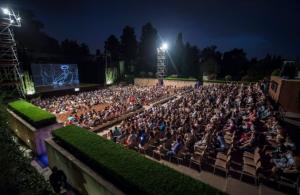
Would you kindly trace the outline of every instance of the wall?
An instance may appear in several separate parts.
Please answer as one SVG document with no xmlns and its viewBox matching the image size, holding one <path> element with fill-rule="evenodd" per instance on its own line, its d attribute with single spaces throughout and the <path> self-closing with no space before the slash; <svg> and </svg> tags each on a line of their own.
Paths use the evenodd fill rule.
<svg viewBox="0 0 300 195">
<path fill-rule="evenodd" d="M 49 137 L 51 136 L 51 132 L 56 129 L 62 127 L 62 124 L 57 123 L 41 128 L 37 129 L 28 123 L 12 111 L 8 109 L 7 112 L 9 113 L 8 122 L 9 127 L 12 132 L 20 139 L 38 156 L 46 153 L 46 148 L 44 140 Z"/>
<path fill-rule="evenodd" d="M 288 80 L 277 77 L 272 76 L 269 88 L 269 94 L 273 100 L 281 105 L 286 112 L 300 113 L 300 80 Z M 272 83 L 277 83 L 277 90 L 272 89 Z"/>
<path fill-rule="evenodd" d="M 282 83 L 282 79 L 280 77 L 272 76 L 270 82 L 269 89 L 268 91 L 271 98 L 276 102 L 278 102 L 281 88 Z"/>
<path fill-rule="evenodd" d="M 155 86 L 158 82 L 156 78 L 135 78 L 134 81 L 134 85 L 139 86 Z M 197 81 L 186 81 L 170 80 L 165 80 L 163 81 L 165 86 L 174 86 L 178 87 L 189 86 L 194 86 L 196 82 Z"/>
<path fill-rule="evenodd" d="M 196 81 L 187 81 L 181 80 L 183 81 L 173 80 L 164 80 L 164 85 L 167 86 L 172 86 L 181 87 L 190 86 L 194 87 L 196 83 Z"/>
<path fill-rule="evenodd" d="M 56 167 L 61 170 L 65 173 L 67 178 L 67 182 L 77 190 L 80 194 L 85 195 L 123 195 L 124 193 L 117 188 L 112 184 L 104 179 L 84 164 L 63 148 L 58 145 L 51 139 L 46 139 L 46 143 L 48 154 L 49 167 Z"/>
<path fill-rule="evenodd" d="M 196 83 L 196 81 L 180 80 L 168 80 L 164 79 L 164 85 L 167 86 L 172 86 L 181 87 L 188 86 L 192 86 L 194 87 Z M 156 78 L 135 78 L 134 81 L 134 85 L 139 86 L 153 86 L 157 84 L 158 82 Z M 226 83 L 221 83 L 215 82 L 217 83 L 211 82 L 205 82 L 205 80 L 202 84 L 204 85 L 202 86 L 218 85 L 222 85 Z"/>
<path fill-rule="evenodd" d="M 139 86 L 154 86 L 158 83 L 157 80 L 158 79 L 152 78 L 134 78 L 134 85 Z"/>
</svg>

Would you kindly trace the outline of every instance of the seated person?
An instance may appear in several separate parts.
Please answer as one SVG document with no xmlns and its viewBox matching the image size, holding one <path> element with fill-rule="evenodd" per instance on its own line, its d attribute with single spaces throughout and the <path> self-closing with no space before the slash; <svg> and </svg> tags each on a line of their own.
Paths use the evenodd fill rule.
<svg viewBox="0 0 300 195">
<path fill-rule="evenodd" d="M 217 151 L 222 152 L 227 148 L 227 144 L 225 142 L 224 136 L 222 132 L 221 131 L 217 133 L 216 142 L 215 144 L 216 148 Z"/>
<path fill-rule="evenodd" d="M 137 144 L 137 135 L 133 132 L 135 131 L 131 131 L 131 132 L 126 141 L 126 145 L 130 148 L 134 148 Z"/>
<path fill-rule="evenodd" d="M 240 144 L 239 149 L 247 151 L 255 149 L 253 147 L 256 141 L 256 133 L 257 132 L 253 131 L 250 137 L 248 137 L 250 138 L 246 140 L 243 142 L 238 143 Z"/>
<path fill-rule="evenodd" d="M 146 132 L 142 132 L 140 138 L 139 148 L 144 148 L 145 145 L 148 141 L 148 133 Z"/>
<path fill-rule="evenodd" d="M 177 138 L 177 140 L 172 146 L 171 150 L 167 152 L 167 156 L 170 157 L 175 156 L 178 152 L 183 146 L 183 142 L 180 136 Z"/>
</svg>

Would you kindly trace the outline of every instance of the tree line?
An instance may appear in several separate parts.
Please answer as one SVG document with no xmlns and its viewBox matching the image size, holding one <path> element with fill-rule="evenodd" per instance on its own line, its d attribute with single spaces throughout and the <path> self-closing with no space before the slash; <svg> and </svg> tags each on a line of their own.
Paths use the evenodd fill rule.
<svg viewBox="0 0 300 195">
<path fill-rule="evenodd" d="M 29 65 L 36 62 L 59 63 L 74 63 L 78 64 L 80 78 L 81 82 L 103 82 L 105 69 L 106 65 L 119 68 L 120 61 L 124 61 L 124 74 L 138 76 L 155 76 L 156 68 L 156 55 L 157 49 L 162 41 L 158 35 L 158 31 L 150 22 L 142 26 L 140 38 L 137 38 L 134 27 L 126 25 L 122 31 L 121 36 L 111 35 L 105 40 L 103 52 L 98 48 L 95 54 L 92 54 L 87 44 L 68 39 L 60 42 L 46 34 L 43 30 L 44 26 L 40 21 L 36 20 L 32 12 L 28 12 L 21 13 L 26 22 L 20 29 L 16 29 L 16 35 L 18 43 L 18 50 L 24 69 L 30 69 Z M 281 68 L 284 59 L 280 56 L 274 55 L 267 55 L 262 59 L 253 58 L 249 59 L 245 51 L 240 48 L 235 48 L 229 51 L 222 52 L 214 45 L 202 48 L 185 41 L 182 33 L 178 33 L 177 37 L 173 45 L 168 51 L 168 61 L 167 74 L 185 77 L 190 77 L 201 78 L 205 74 L 211 79 L 254 80 L 258 80 L 270 75 L 273 71 Z"/>
</svg>

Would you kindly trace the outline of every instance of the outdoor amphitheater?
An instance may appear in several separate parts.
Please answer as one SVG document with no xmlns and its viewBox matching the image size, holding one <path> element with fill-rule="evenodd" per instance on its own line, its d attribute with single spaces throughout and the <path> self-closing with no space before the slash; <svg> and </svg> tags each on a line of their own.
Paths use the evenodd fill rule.
<svg viewBox="0 0 300 195">
<path fill-rule="evenodd" d="M 197 19 L 208 2 L 202 3 L 196 2 L 179 4 L 175 1 L 171 3 L 159 2 L 165 6 L 164 11 L 136 1 L 133 6 L 127 3 L 117 6 L 113 2 L 106 8 L 106 3 L 61 2 L 56 5 L 51 1 L 44 4 L 25 2 L 1 4 L 0 17 L 0 194 L 117 195 L 267 195 L 300 194 L 300 62 L 296 47 L 289 41 L 279 39 L 283 34 L 267 33 L 269 21 L 258 27 L 266 30 L 262 32 L 253 28 L 258 15 L 248 17 L 249 12 L 241 12 L 252 20 L 242 23 L 252 28 L 246 32 L 227 32 L 223 29 L 239 29 L 234 21 L 241 16 L 236 15 L 227 23 L 235 23 L 231 28 L 225 21 L 236 13 L 226 10 L 224 17 L 211 11 L 223 12 L 215 3 L 207 7 L 212 17 L 200 17 L 203 21 Z M 147 21 L 137 33 L 130 24 L 140 25 L 143 20 L 156 21 L 156 26 Z M 279 8 L 263 17 L 268 6 L 260 16 L 261 23 L 272 14 L 277 17 Z M 213 21 L 205 23 L 217 15 L 217 23 L 224 19 L 218 28 L 212 27 Z M 181 17 L 166 12 L 175 8 L 174 13 L 183 12 Z M 117 25 L 124 24 L 122 32 L 116 33 Z M 257 13 L 248 3 L 247 10 Z M 138 11 L 138 3 L 146 12 Z M 45 28 L 41 19 L 52 29 Z M 220 48 L 214 45 L 214 41 L 220 44 Z M 290 16 L 282 11 L 279 15 Z M 166 27 L 161 27 L 164 18 Z M 277 23 L 269 26 L 284 26 Z M 139 17 L 130 17 L 132 13 Z M 212 44 L 205 47 L 201 44 Z"/>
<path fill-rule="evenodd" d="M 54 115 L 58 123 L 65 127 L 52 131 L 53 139 L 47 141 L 49 164 L 63 169 L 71 181 L 75 170 L 64 168 L 66 161 L 57 157 L 61 147 L 83 163 L 93 168 L 106 178 L 122 175 L 122 179 L 128 177 L 125 169 L 131 170 L 134 178 L 142 174 L 148 175 L 149 179 L 136 178 L 141 188 L 133 189 L 121 186 L 119 193 L 141 193 L 145 190 L 152 190 L 149 185 L 156 180 L 162 185 L 168 185 L 160 182 L 165 178 L 154 168 L 149 168 L 151 161 L 168 167 L 175 171 L 193 178 L 194 182 L 203 181 L 206 186 L 198 185 L 208 191 L 211 186 L 228 193 L 237 194 L 247 189 L 249 193 L 259 193 L 267 191 L 280 194 L 280 189 L 297 190 L 298 180 L 298 162 L 299 158 L 296 154 L 296 147 L 287 131 L 280 123 L 280 114 L 262 90 L 262 83 L 239 83 L 235 82 L 221 83 L 207 83 L 197 86 L 195 82 L 182 81 L 174 81 L 165 86 L 158 85 L 156 79 L 141 79 L 135 79 L 135 85 L 119 86 L 111 86 L 99 89 L 52 97 L 39 97 L 31 98 L 30 102 L 37 107 Z M 197 193 L 197 188 L 185 189 L 182 184 L 179 192 L 186 190 L 192 194 Z M 161 186 L 157 193 L 164 193 L 165 187 Z M 102 167 L 108 166 L 109 173 L 103 172 Z M 115 172 L 120 166 L 124 169 L 120 172 Z M 9 106 L 18 112 L 18 107 Z M 178 181 L 183 180 L 179 174 Z M 169 178 L 176 181 L 176 178 Z M 116 184 L 117 188 L 121 185 Z"/>
</svg>

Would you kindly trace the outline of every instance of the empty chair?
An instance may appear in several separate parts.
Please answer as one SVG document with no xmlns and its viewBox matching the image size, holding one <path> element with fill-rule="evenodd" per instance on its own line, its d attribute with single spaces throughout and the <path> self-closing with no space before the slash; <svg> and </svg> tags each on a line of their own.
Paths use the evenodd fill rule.
<svg viewBox="0 0 300 195">
<path fill-rule="evenodd" d="M 199 171 L 201 171 L 201 167 L 203 162 L 205 152 L 207 151 L 207 146 L 204 146 L 206 147 L 202 149 L 204 150 L 200 151 L 198 150 L 193 153 L 190 159 L 189 167 L 191 167 L 193 165 L 197 165 L 199 169 Z"/>
<path fill-rule="evenodd" d="M 249 165 L 245 164 L 243 165 L 241 174 L 240 179 L 241 181 L 244 175 L 245 175 L 253 178 L 255 182 L 255 185 L 259 184 L 258 183 L 259 177 L 258 172 L 260 171 L 261 167 L 261 163 L 259 160 L 258 163 L 254 166 Z"/>
<path fill-rule="evenodd" d="M 213 164 L 214 169 L 213 173 L 215 174 L 216 169 L 221 171 L 225 173 L 226 177 L 228 176 L 229 170 L 230 165 L 231 155 L 229 155 L 226 160 L 220 159 L 217 158 L 215 161 L 214 166 Z"/>
</svg>

